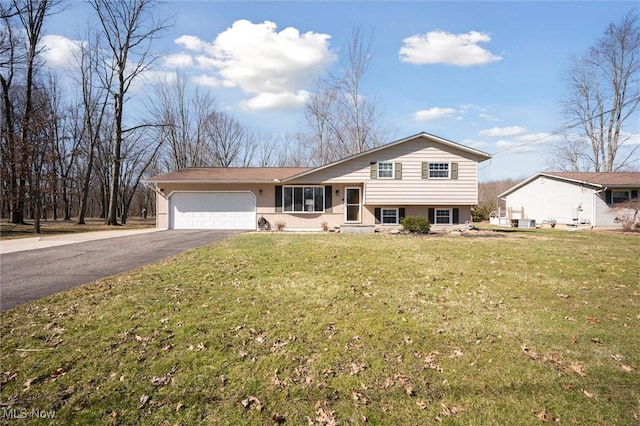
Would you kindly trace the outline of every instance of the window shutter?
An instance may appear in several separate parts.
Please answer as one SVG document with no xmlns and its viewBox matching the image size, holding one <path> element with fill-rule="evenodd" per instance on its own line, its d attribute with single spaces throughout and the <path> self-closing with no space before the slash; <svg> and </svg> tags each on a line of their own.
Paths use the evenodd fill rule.
<svg viewBox="0 0 640 426">
<path fill-rule="evenodd" d="M 275 211 L 278 212 L 282 212 L 282 203 L 283 199 L 282 192 L 282 186 L 277 185 L 276 187 L 275 185 Z"/>
<path fill-rule="evenodd" d="M 394 164 L 395 168 L 395 179 L 397 180 L 401 180 L 402 178 L 402 163 L 398 162 Z"/>
<path fill-rule="evenodd" d="M 370 174 L 371 179 L 377 179 L 377 163 L 371 163 L 371 176 Z"/>
<path fill-rule="evenodd" d="M 429 208 L 428 211 L 428 219 L 431 224 L 434 224 L 435 222 L 435 209 L 433 208 Z"/>
<path fill-rule="evenodd" d="M 454 163 L 451 163 L 451 179 L 458 179 L 458 163 Z"/>
<path fill-rule="evenodd" d="M 324 197 L 324 207 L 326 212 L 330 212 L 332 209 L 332 187 L 332 185 L 325 186 Z"/>
<path fill-rule="evenodd" d="M 633 199 L 637 199 L 638 197 L 638 191 L 636 190 L 632 190 L 631 193 L 631 198 Z"/>
<path fill-rule="evenodd" d="M 612 204 L 612 192 L 611 190 L 607 190 L 605 194 L 606 202 L 608 204 Z"/>
<path fill-rule="evenodd" d="M 428 179 L 429 177 L 429 163 L 427 162 L 422 162 L 422 179 Z"/>
<path fill-rule="evenodd" d="M 406 217 L 405 212 L 405 208 L 399 208 L 399 220 L 400 222 Z"/>
<path fill-rule="evenodd" d="M 459 224 L 459 209 L 457 208 L 453 208 L 453 224 Z"/>
<path fill-rule="evenodd" d="M 375 222 L 376 224 L 380 224 L 381 222 L 381 208 L 375 208 L 374 210 Z"/>
</svg>

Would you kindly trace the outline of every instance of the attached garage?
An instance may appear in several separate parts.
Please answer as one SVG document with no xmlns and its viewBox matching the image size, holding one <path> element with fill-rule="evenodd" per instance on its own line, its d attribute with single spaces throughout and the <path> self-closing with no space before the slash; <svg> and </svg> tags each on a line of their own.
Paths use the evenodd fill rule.
<svg viewBox="0 0 640 426">
<path fill-rule="evenodd" d="M 176 229 L 209 229 L 232 230 L 255 230 L 257 226 L 256 209 L 256 200 L 254 194 L 250 192 L 174 192 L 169 198 L 169 207 L 170 217 L 169 228 Z"/>
</svg>

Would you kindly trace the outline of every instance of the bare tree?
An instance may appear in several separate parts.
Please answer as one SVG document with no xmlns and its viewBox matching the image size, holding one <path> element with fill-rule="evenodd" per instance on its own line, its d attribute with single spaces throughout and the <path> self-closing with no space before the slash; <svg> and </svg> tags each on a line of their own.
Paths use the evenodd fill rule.
<svg viewBox="0 0 640 426">
<path fill-rule="evenodd" d="M 175 170 L 190 167 L 205 167 L 206 133 L 206 127 L 207 117 L 215 112 L 215 101 L 211 95 L 196 90 L 193 94 L 188 93 L 185 75 L 175 72 L 175 79 L 156 86 L 156 95 L 153 103 L 150 107 L 153 122 L 163 123 L 159 137 L 163 142 L 163 158 L 167 170 Z"/>
<path fill-rule="evenodd" d="M 372 38 L 364 36 L 358 27 L 352 30 L 351 38 L 346 50 L 345 62 L 339 73 L 318 81 L 316 93 L 310 96 L 305 105 L 305 123 L 306 131 L 299 135 L 300 143 L 305 147 L 310 164 L 316 165 L 323 164 L 378 146 L 386 140 L 388 133 L 383 123 L 382 115 L 374 98 L 364 93 L 362 89 L 364 78 L 372 57 L 371 50 Z"/>
<path fill-rule="evenodd" d="M 624 150 L 627 139 L 622 135 L 623 126 L 628 119 L 634 116 L 640 101 L 640 86 L 636 83 L 640 73 L 640 27 L 638 23 L 638 15 L 632 12 L 625 17 L 618 25 L 612 23 L 607 28 L 602 38 L 581 57 L 573 61 L 569 76 L 569 95 L 565 102 L 565 114 L 570 121 L 579 123 L 580 135 L 567 136 L 564 144 L 559 145 L 555 153 L 571 170 L 589 170 L 597 172 L 614 172 L 638 159 L 634 157 L 639 148 L 637 145 Z"/>
<path fill-rule="evenodd" d="M 109 97 L 109 89 L 112 85 L 114 74 L 113 69 L 107 67 L 103 57 L 100 53 L 99 35 L 87 29 L 86 36 L 86 41 L 80 44 L 78 49 L 74 53 L 74 62 L 73 67 L 76 71 L 75 75 L 80 92 L 82 123 L 81 127 L 83 131 L 81 137 L 83 144 L 85 158 L 80 195 L 80 205 L 78 217 L 78 224 L 85 224 L 85 218 L 88 203 L 94 165 L 94 156 L 108 115 Z"/>
<path fill-rule="evenodd" d="M 110 90 L 113 101 L 114 121 L 113 148 L 114 146 L 110 188 L 109 205 L 106 221 L 107 225 L 117 225 L 118 196 L 122 158 L 122 143 L 124 135 L 128 130 L 124 128 L 123 111 L 131 84 L 145 71 L 149 69 L 154 59 L 151 53 L 151 44 L 168 25 L 166 20 L 160 22 L 151 13 L 158 4 L 157 0 L 88 0 L 98 16 L 100 25 L 109 51 L 112 56 L 111 65 L 115 75 L 116 83 Z"/>
<path fill-rule="evenodd" d="M 35 110 L 45 104 L 34 105 L 34 93 L 37 89 L 36 75 L 40 67 L 39 57 L 42 50 L 41 42 L 43 35 L 43 27 L 46 17 L 50 16 L 60 4 L 60 0 L 13 0 L 8 4 L 4 4 L 0 7 L 5 26 L 0 37 L 2 56 L 0 62 L 2 69 L 0 84 L 2 88 L 3 106 L 2 134 L 3 154 L 7 154 L 11 165 L 7 173 L 3 174 L 3 179 L 10 187 L 11 223 L 24 223 L 26 198 L 28 189 L 28 180 L 32 170 L 30 161 L 35 158 L 33 150 L 41 144 L 34 145 L 32 131 L 37 132 L 41 125 L 32 123 L 33 117 L 39 113 Z M 18 71 L 20 69 L 21 95 L 17 96 L 12 93 L 12 87 Z M 24 41 L 26 48 L 20 46 Z M 42 115 L 37 118 L 42 121 Z"/>
<path fill-rule="evenodd" d="M 254 139 L 250 132 L 235 119 L 229 115 L 223 112 L 214 112 L 207 117 L 205 128 L 211 165 L 215 167 L 249 166 L 255 149 Z"/>
</svg>

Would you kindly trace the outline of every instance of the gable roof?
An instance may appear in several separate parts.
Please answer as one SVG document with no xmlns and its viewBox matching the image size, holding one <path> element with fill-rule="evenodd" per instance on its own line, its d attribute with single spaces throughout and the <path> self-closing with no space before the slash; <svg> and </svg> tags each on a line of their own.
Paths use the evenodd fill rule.
<svg viewBox="0 0 640 426">
<path fill-rule="evenodd" d="M 147 182 L 166 183 L 196 183 L 211 182 L 220 183 L 258 183 L 271 182 L 278 180 L 307 171 L 310 168 L 284 168 L 270 167 L 266 168 L 254 167 L 214 167 L 210 168 L 186 168 L 153 177 L 146 180 Z"/>
<path fill-rule="evenodd" d="M 422 132 L 390 143 L 385 144 L 316 168 L 277 168 L 273 167 L 261 168 L 255 167 L 203 168 L 186 168 L 156 176 L 145 180 L 147 182 L 170 182 L 195 183 L 199 182 L 218 183 L 258 183 L 278 181 L 285 182 L 350 161 L 357 158 L 401 144 L 421 137 L 464 152 L 476 156 L 479 162 L 490 159 L 492 155 L 427 133 Z"/>
<path fill-rule="evenodd" d="M 425 132 L 422 132 L 417 134 L 367 150 L 362 152 L 336 161 L 323 166 L 321 166 L 305 171 L 293 176 L 283 179 L 283 181 L 288 181 L 296 179 L 346 162 L 373 153 L 410 141 L 414 140 L 421 137 L 429 139 L 436 142 L 462 151 L 474 155 L 478 157 L 478 163 L 492 158 L 490 154 L 456 143 L 440 137 L 429 134 Z"/>
<path fill-rule="evenodd" d="M 540 177 L 546 177 L 575 184 L 579 184 L 601 189 L 606 188 L 635 188 L 640 187 L 640 172 L 618 172 L 608 173 L 586 172 L 540 172 L 523 181 L 497 196 L 501 198 L 508 195 L 536 179 Z"/>
</svg>

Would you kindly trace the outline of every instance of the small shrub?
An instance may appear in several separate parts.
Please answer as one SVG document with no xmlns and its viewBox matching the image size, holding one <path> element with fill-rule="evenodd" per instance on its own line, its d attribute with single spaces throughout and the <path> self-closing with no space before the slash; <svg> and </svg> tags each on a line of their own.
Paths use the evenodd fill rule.
<svg viewBox="0 0 640 426">
<path fill-rule="evenodd" d="M 321 229 L 325 232 L 327 232 L 329 230 L 329 226 L 327 222 L 326 221 L 322 221 L 324 222 L 321 222 Z"/>
<path fill-rule="evenodd" d="M 277 231 L 283 231 L 286 225 L 287 224 L 283 221 L 276 221 L 274 224 L 275 227 Z"/>
<path fill-rule="evenodd" d="M 401 220 L 401 224 L 404 230 L 411 233 L 426 234 L 429 232 L 431 223 L 425 217 L 419 216 L 407 216 Z"/>
</svg>

